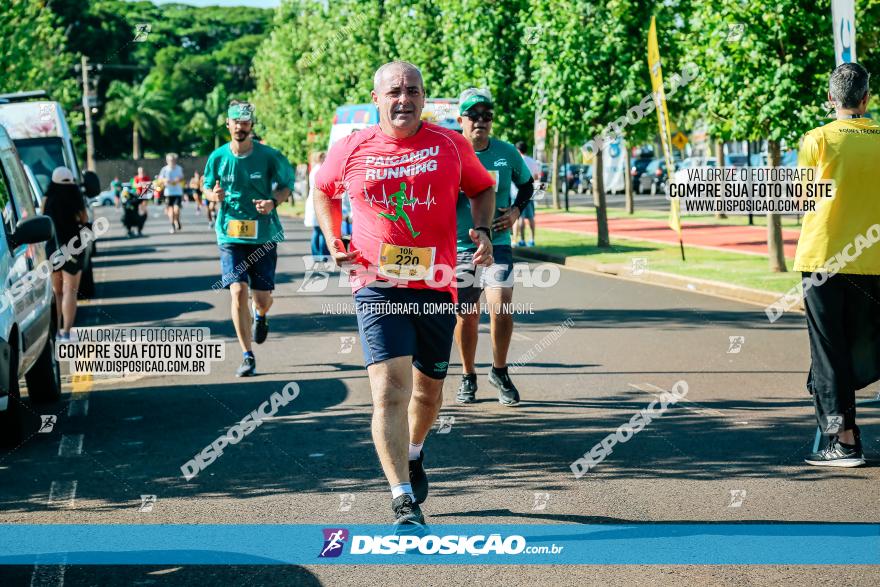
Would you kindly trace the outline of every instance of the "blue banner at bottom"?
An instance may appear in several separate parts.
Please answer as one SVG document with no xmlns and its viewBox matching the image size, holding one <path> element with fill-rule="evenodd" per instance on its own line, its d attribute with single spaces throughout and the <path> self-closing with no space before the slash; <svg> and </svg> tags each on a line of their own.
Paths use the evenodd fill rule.
<svg viewBox="0 0 880 587">
<path fill-rule="evenodd" d="M 617 565 L 656 564 L 817 565 L 880 564 L 880 524 L 812 524 L 651 523 L 624 525 L 431 525 L 426 535 L 398 536 L 386 525 L 0 525 L 0 564 L 135 565 L 177 564 L 230 565 L 255 564 L 522 564 Z"/>
</svg>

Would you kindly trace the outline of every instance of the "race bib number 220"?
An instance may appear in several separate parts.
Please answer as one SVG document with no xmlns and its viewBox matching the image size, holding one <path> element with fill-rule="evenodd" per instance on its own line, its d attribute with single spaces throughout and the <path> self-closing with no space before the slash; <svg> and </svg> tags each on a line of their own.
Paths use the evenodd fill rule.
<svg viewBox="0 0 880 587">
<path fill-rule="evenodd" d="M 423 280 L 429 277 L 433 268 L 435 251 L 435 247 L 423 247 L 399 246 L 383 242 L 380 247 L 378 271 L 383 276 L 406 280 Z"/>
</svg>

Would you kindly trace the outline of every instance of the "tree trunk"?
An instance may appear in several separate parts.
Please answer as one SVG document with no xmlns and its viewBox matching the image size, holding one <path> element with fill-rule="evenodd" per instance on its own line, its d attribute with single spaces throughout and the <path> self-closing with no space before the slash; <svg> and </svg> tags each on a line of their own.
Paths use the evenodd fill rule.
<svg viewBox="0 0 880 587">
<path fill-rule="evenodd" d="M 718 167 L 723 169 L 724 165 L 724 150 L 723 148 L 724 144 L 722 140 L 716 140 L 714 144 L 715 148 L 715 155 Z M 714 215 L 716 219 L 726 219 L 727 215 L 722 212 L 718 212 Z M 722 184 L 722 190 L 723 188 L 723 182 Z"/>
<path fill-rule="evenodd" d="M 787 272 L 784 251 L 781 222 L 781 216 L 777 214 L 767 214 L 768 240 L 768 252 L 771 272 Z M 768 142 L 768 162 L 770 166 L 775 167 L 779 166 L 781 161 L 780 143 L 777 141 L 772 140 Z"/>
<path fill-rule="evenodd" d="M 553 195 L 553 204 L 556 209 L 561 209 L 559 194 L 558 178 L 559 164 L 559 135 L 558 130 L 554 129 L 552 149 L 552 161 L 550 171 L 551 175 L 550 179 L 551 191 Z"/>
<path fill-rule="evenodd" d="M 634 214 L 634 200 L 631 169 L 632 163 L 631 156 L 631 152 L 628 144 L 624 140 L 623 142 L 622 140 L 625 152 L 625 203 L 627 214 Z"/>
<path fill-rule="evenodd" d="M 601 248 L 610 247 L 606 203 L 603 173 L 603 152 L 601 149 L 594 153 L 593 182 L 593 198 L 596 211 L 597 229 L 598 235 L 597 246 Z"/>
<path fill-rule="evenodd" d="M 138 128 L 136 124 L 133 127 L 133 136 L 132 156 L 134 160 L 141 159 L 141 152 L 140 137 Z"/>
</svg>

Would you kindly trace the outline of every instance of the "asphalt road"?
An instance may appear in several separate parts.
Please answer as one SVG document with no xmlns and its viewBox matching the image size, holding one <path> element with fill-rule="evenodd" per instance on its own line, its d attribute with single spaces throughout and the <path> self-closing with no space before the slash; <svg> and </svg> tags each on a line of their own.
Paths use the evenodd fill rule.
<svg viewBox="0 0 880 587">
<path fill-rule="evenodd" d="M 515 299 L 534 310 L 518 316 L 510 358 L 525 356 L 559 325 L 573 324 L 514 375 L 524 399 L 519 409 L 500 407 L 486 378 L 491 359 L 485 318 L 479 349 L 479 403 L 465 407 L 453 403 L 459 366 L 455 348 L 441 416 L 448 425 L 432 431 L 424 448 L 433 491 L 423 510 L 433 523 L 550 523 L 879 521 L 880 423 L 877 409 L 861 418 L 871 467 L 832 471 L 804 466 L 801 459 L 811 448 L 815 426 L 804 385 L 809 357 L 803 317 L 787 316 L 771 326 L 759 307 L 563 269 L 555 287 L 517 289 Z M 154 206 L 143 239 L 126 239 L 111 207 L 97 210 L 113 221 L 113 231 L 100 242 L 96 268 L 99 295 L 80 310 L 79 325 L 209 327 L 213 337 L 228 340 L 227 359 L 205 376 L 150 376 L 68 383 L 61 403 L 37 408 L 36 414 L 56 413 L 58 421 L 52 433 L 33 434 L 13 451 L 0 452 L 0 523 L 345 524 L 390 522 L 389 497 L 370 439 L 370 395 L 361 356 L 354 315 L 327 314 L 321 304 L 350 302 L 350 293 L 333 282 L 325 292 L 302 292 L 308 235 L 297 220 L 286 221 L 289 240 L 281 247 L 270 338 L 256 349 L 259 376 L 245 381 L 233 377 L 241 359 L 230 320 L 228 293 L 210 289 L 220 273 L 213 233 L 190 206 L 185 211 L 183 232 L 171 236 Z M 330 585 L 399 584 L 550 585 L 875 584 L 877 568 L 728 566 L 362 566 L 216 566 L 8 567 L 0 569 L 2 585 Z M 582 480 L 574 479 L 568 465 L 655 398 L 657 388 L 668 389 L 680 379 L 688 382 L 687 398 L 622 446 Z M 180 474 L 181 465 L 291 380 L 302 388 L 298 398 L 187 483 Z M 141 495 L 156 495 L 153 511 L 141 511 Z M 739 352 L 730 352 L 730 336 L 745 336 Z M 731 507 L 731 490 L 745 491 L 741 505 Z"/>
</svg>

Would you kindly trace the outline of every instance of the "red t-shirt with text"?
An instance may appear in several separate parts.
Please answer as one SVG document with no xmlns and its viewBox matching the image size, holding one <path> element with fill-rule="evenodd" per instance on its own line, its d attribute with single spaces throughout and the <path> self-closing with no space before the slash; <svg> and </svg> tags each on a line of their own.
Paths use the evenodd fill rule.
<svg viewBox="0 0 880 587">
<path fill-rule="evenodd" d="M 396 286 L 449 291 L 456 297 L 454 273 L 456 262 L 456 206 L 459 190 L 472 198 L 494 185 L 494 180 L 481 164 L 469 142 L 458 133 L 424 121 L 417 133 L 410 137 L 399 139 L 388 136 L 376 125 L 347 136 L 331 148 L 316 177 L 315 186 L 330 197 L 340 198 L 347 191 L 351 201 L 353 220 L 352 248 L 361 253 L 351 277 L 352 288 L 356 291 L 378 278 L 392 281 Z M 432 269 L 423 280 L 406 280 L 391 278 L 379 270 L 382 243 L 395 247 L 433 249 Z M 395 261 L 386 257 L 386 263 Z"/>
</svg>

